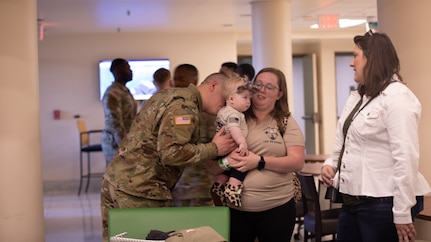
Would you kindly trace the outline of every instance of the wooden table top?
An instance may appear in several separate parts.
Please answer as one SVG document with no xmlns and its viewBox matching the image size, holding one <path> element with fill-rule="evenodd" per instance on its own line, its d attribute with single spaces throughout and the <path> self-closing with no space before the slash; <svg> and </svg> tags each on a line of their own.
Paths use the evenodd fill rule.
<svg viewBox="0 0 431 242">
<path fill-rule="evenodd" d="M 306 154 L 305 157 L 305 163 L 315 162 L 319 162 L 323 163 L 326 159 L 330 157 L 330 155 L 326 154 Z"/>
<path fill-rule="evenodd" d="M 305 163 L 303 168 L 301 171 L 301 173 L 314 175 L 314 176 L 318 176 L 320 175 L 321 167 L 323 163 L 330 155 L 322 154 L 306 154 L 305 157 Z"/>
<path fill-rule="evenodd" d="M 426 220 L 431 221 L 431 196 L 425 196 L 424 199 L 424 210 L 418 214 L 417 218 Z"/>
<path fill-rule="evenodd" d="M 306 162 L 304 165 L 303 169 L 299 172 L 305 174 L 310 174 L 315 176 L 319 176 L 321 172 L 321 168 L 322 164 L 321 162 Z"/>
</svg>

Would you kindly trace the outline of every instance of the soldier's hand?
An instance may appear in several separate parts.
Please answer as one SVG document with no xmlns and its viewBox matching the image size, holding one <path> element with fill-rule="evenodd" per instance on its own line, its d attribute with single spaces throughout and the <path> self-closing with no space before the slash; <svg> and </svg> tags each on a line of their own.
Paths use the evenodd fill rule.
<svg viewBox="0 0 431 242">
<path fill-rule="evenodd" d="M 215 135 L 212 140 L 212 142 L 216 144 L 218 151 L 218 156 L 224 156 L 228 154 L 236 148 L 238 147 L 238 146 L 233 139 L 230 134 L 223 135 L 224 129 L 224 127 L 222 127 Z"/>
</svg>

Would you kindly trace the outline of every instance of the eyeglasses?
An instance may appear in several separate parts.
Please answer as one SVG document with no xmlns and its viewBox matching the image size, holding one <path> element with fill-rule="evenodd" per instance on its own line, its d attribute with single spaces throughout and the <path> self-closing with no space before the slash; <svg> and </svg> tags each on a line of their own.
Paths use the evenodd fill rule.
<svg viewBox="0 0 431 242">
<path fill-rule="evenodd" d="M 263 85 L 263 83 L 261 82 L 257 82 L 253 85 L 259 90 L 263 87 L 265 87 L 266 90 L 273 91 L 277 89 L 279 89 L 279 88 L 273 85 L 268 83 L 268 84 Z"/>
</svg>

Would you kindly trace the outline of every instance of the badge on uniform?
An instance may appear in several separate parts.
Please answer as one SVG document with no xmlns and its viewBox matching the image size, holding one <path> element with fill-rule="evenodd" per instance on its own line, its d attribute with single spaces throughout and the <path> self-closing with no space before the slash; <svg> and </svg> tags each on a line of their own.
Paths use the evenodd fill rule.
<svg viewBox="0 0 431 242">
<path fill-rule="evenodd" d="M 174 124 L 177 125 L 190 125 L 192 122 L 191 115 L 184 115 L 182 116 L 174 116 Z"/>
<path fill-rule="evenodd" d="M 228 119 L 228 123 L 233 124 L 239 124 L 239 120 L 240 122 L 239 118 L 235 117 L 229 117 Z"/>
</svg>

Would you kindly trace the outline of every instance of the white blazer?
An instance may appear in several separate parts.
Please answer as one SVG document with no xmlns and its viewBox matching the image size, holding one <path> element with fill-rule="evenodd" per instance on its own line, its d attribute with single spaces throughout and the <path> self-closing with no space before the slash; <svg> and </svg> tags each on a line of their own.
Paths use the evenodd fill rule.
<svg viewBox="0 0 431 242">
<path fill-rule="evenodd" d="M 335 187 L 339 187 L 340 191 L 345 194 L 378 197 L 394 196 L 394 201 L 393 211 L 394 215 L 394 223 L 412 223 L 410 210 L 416 203 L 415 196 L 428 194 L 431 190 L 423 175 L 418 172 L 419 154 L 418 128 L 421 112 L 421 104 L 414 94 L 403 84 L 399 82 L 393 82 L 383 92 L 372 100 L 365 108 L 355 115 L 346 136 L 344 152 L 341 165 L 341 176 L 337 173 L 334 179 Z M 342 130 L 345 120 L 355 106 L 361 98 L 357 91 L 353 91 L 348 98 L 343 111 L 337 124 L 336 135 L 332 155 L 323 164 L 332 166 L 336 171 L 338 158 L 342 147 L 344 137 Z M 370 98 L 364 96 L 362 107 Z M 341 184 L 336 184 L 339 179 Z"/>
</svg>

